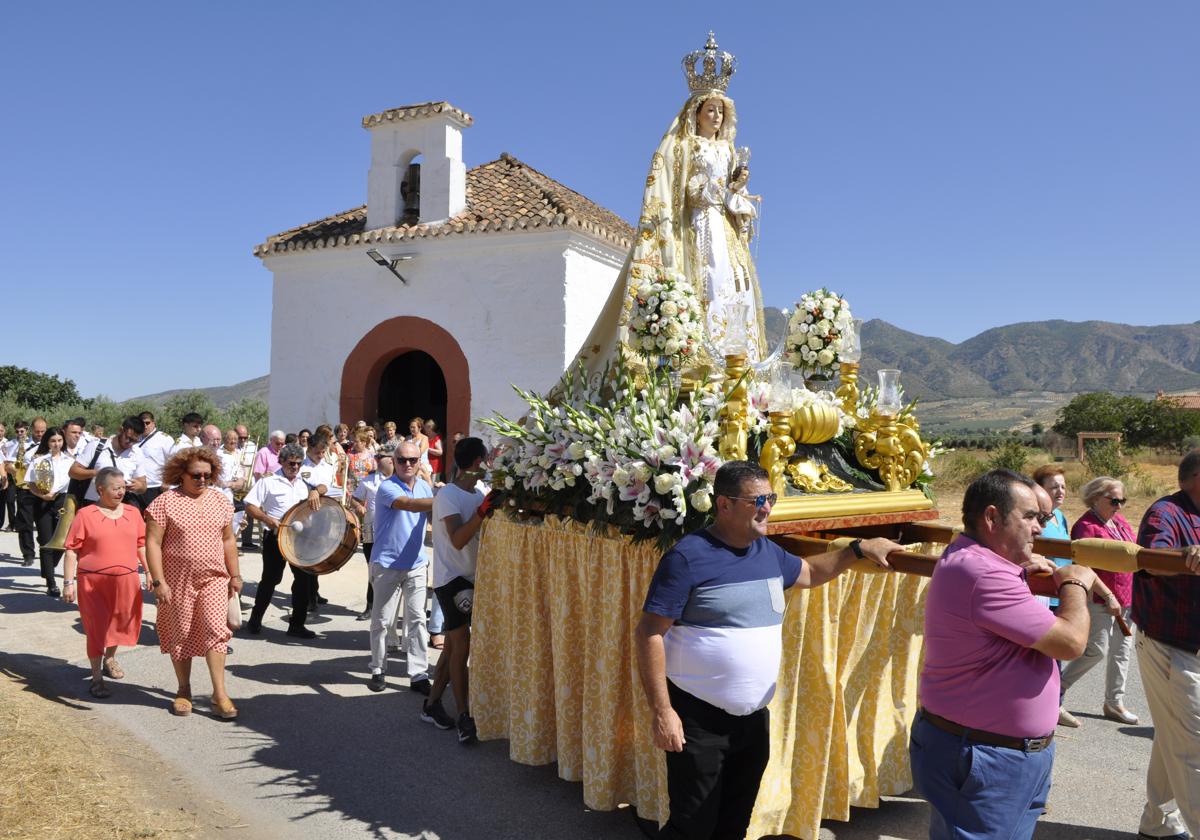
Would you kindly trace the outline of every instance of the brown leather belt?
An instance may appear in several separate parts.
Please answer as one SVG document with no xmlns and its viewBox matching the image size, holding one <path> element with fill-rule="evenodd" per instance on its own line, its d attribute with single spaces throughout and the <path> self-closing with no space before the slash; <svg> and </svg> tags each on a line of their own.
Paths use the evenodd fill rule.
<svg viewBox="0 0 1200 840">
<path fill-rule="evenodd" d="M 934 726 L 952 735 L 964 737 L 969 741 L 982 744 L 1020 750 L 1026 752 L 1039 752 L 1048 748 L 1053 741 L 1054 733 L 1035 738 L 1020 738 L 969 728 L 930 712 L 923 708 L 918 713 Z"/>
</svg>

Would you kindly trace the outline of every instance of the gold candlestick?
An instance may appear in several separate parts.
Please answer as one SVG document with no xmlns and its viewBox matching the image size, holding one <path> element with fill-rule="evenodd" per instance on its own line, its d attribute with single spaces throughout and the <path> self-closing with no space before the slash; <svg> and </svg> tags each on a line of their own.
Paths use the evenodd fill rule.
<svg viewBox="0 0 1200 840">
<path fill-rule="evenodd" d="M 789 459 L 796 451 L 796 444 L 791 435 L 791 414 L 787 411 L 770 411 L 770 437 L 763 446 L 760 458 L 760 464 L 768 473 L 772 489 L 780 498 L 786 495 L 787 483 L 785 471 Z"/>
<path fill-rule="evenodd" d="M 843 411 L 851 416 L 855 416 L 859 397 L 858 380 L 859 362 L 841 362 L 839 369 L 840 384 L 835 395 L 840 399 Z"/>
<path fill-rule="evenodd" d="M 723 460 L 745 460 L 747 451 L 747 393 L 743 378 L 747 370 L 747 356 L 743 354 L 726 355 L 726 383 L 736 383 L 728 397 L 722 410 L 721 431 L 719 452 Z"/>
<path fill-rule="evenodd" d="M 881 481 L 889 491 L 898 491 L 907 488 L 920 476 L 929 452 L 929 445 L 920 439 L 919 431 L 908 417 L 902 420 L 891 414 L 884 415 L 873 411 L 866 431 L 862 431 L 855 439 L 855 452 L 858 462 L 866 468 L 878 471 Z"/>
</svg>

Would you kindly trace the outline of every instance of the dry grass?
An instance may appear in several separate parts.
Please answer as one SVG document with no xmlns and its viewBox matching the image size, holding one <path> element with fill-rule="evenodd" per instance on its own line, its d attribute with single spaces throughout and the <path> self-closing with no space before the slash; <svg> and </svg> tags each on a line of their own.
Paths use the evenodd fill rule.
<svg viewBox="0 0 1200 840">
<path fill-rule="evenodd" d="M 941 456 L 932 464 L 935 475 L 934 486 L 941 523 L 956 526 L 961 525 L 961 507 L 963 494 L 971 479 L 986 467 L 990 453 L 980 450 L 957 450 Z M 1177 489 L 1177 455 L 1174 459 L 1150 458 L 1135 460 L 1132 471 L 1123 480 L 1129 503 L 1122 513 L 1136 530 L 1146 510 L 1155 500 Z M 1075 461 L 1060 462 L 1064 470 L 1068 493 L 1062 509 L 1072 525 L 1087 509 L 1078 495 L 1080 488 L 1093 477 L 1082 463 Z M 1024 470 L 1029 474 L 1052 459 L 1043 452 L 1033 450 Z"/>
<path fill-rule="evenodd" d="M 40 697 L 24 682 L 10 674 L 0 673 L 0 837 L 52 840 L 59 838 L 195 838 L 203 833 L 195 815 L 181 809 L 160 810 L 148 800 L 154 784 L 153 778 L 135 779 L 134 761 L 123 761 L 112 742 L 130 743 L 127 734 L 115 738 L 84 711 Z"/>
</svg>

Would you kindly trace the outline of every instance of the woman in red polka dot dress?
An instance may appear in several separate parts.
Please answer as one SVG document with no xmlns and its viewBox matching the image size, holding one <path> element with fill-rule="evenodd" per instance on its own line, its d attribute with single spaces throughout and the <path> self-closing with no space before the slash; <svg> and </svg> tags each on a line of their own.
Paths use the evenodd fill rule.
<svg viewBox="0 0 1200 840">
<path fill-rule="evenodd" d="M 231 595 L 242 588 L 236 542 L 232 528 L 233 506 L 212 484 L 222 471 L 218 454 L 207 448 L 188 448 L 176 453 L 163 468 L 162 486 L 177 485 L 157 498 L 146 511 L 146 555 L 158 608 L 156 625 L 162 652 L 170 655 L 179 686 L 171 711 L 176 715 L 188 715 L 192 709 L 191 675 L 192 657 L 205 657 L 212 681 L 212 708 L 223 719 L 235 719 L 238 711 L 226 693 L 224 669 L 228 642 L 232 634 L 228 626 L 228 606 Z"/>
</svg>

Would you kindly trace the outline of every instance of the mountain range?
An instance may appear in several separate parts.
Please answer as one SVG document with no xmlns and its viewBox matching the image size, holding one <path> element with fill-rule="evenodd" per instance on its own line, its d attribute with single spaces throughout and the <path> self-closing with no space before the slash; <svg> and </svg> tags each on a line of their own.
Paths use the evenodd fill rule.
<svg viewBox="0 0 1200 840">
<path fill-rule="evenodd" d="M 900 368 L 906 396 L 924 401 L 1005 398 L 1028 392 L 1046 392 L 1065 395 L 1093 391 L 1152 395 L 1156 392 L 1200 391 L 1200 323 L 1145 327 L 1098 321 L 1074 322 L 1058 320 L 1021 323 L 993 328 L 958 344 L 904 330 L 876 318 L 863 324 L 862 380 L 870 383 L 880 367 Z M 232 385 L 202 389 L 220 408 L 245 397 L 268 399 L 269 376 L 263 376 Z M 768 336 L 773 346 L 787 325 L 780 309 L 765 309 Z M 169 391 L 140 398 L 157 404 L 178 391 Z"/>
<path fill-rule="evenodd" d="M 1151 395 L 1157 391 L 1174 392 L 1200 389 L 1200 323 L 1143 327 L 1100 321 L 1073 322 L 1058 320 L 1019 323 L 988 330 L 958 344 L 904 330 L 878 318 L 862 324 L 862 372 L 868 382 L 879 368 L 900 368 L 906 395 L 927 401 L 946 399 L 1004 397 L 1023 392 L 1048 392 L 1070 394 L 1094 391 Z M 780 310 L 767 311 L 768 332 L 775 341 L 784 327 Z"/>
</svg>

